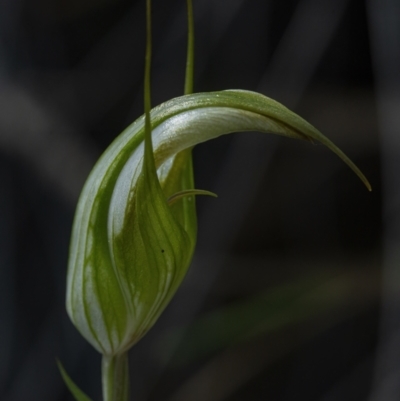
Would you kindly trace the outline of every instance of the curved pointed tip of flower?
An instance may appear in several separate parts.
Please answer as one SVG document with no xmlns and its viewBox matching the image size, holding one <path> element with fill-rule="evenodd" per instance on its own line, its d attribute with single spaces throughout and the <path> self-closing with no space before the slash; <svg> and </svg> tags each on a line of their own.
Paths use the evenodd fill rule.
<svg viewBox="0 0 400 401">
<path fill-rule="evenodd" d="M 343 154 L 344 157 L 343 158 L 341 154 L 338 154 L 341 159 L 348 165 L 359 178 L 363 183 L 369 192 L 373 191 L 370 183 L 363 173 L 361 171 L 348 157 Z"/>
<path fill-rule="evenodd" d="M 353 170 L 353 171 L 359 178 L 363 183 L 367 189 L 367 190 L 371 192 L 372 190 L 371 184 L 365 176 L 357 166 L 341 151 L 338 152 L 334 152 Z"/>
<path fill-rule="evenodd" d="M 369 192 L 370 192 L 372 191 L 372 187 L 368 180 L 366 178 L 366 182 L 363 183 L 366 185 L 366 186 Z"/>
<path fill-rule="evenodd" d="M 316 140 L 324 145 L 338 156 L 343 162 L 349 166 L 352 171 L 356 174 L 366 187 L 368 191 L 372 191 L 371 185 L 366 177 L 350 158 L 340 149 L 331 141 L 320 133 L 321 132 L 314 130 L 313 135 L 309 137 Z"/>
<path fill-rule="evenodd" d="M 369 181 L 368 180 L 358 167 L 351 162 L 349 163 L 345 160 L 344 160 L 354 172 L 360 179 L 370 193 L 372 191 L 372 187 Z"/>
<path fill-rule="evenodd" d="M 211 196 L 216 198 L 219 196 L 218 195 L 210 191 L 205 190 L 193 189 L 188 189 L 190 190 L 186 190 L 180 191 L 169 197 L 167 201 L 170 206 L 182 198 L 197 195 L 202 195 Z"/>
<path fill-rule="evenodd" d="M 372 190 L 371 184 L 365 176 L 357 166 L 339 149 L 334 145 L 333 149 L 329 144 L 328 147 L 336 153 L 344 163 L 346 163 L 351 169 L 359 178 L 365 186 L 370 193 Z"/>
</svg>

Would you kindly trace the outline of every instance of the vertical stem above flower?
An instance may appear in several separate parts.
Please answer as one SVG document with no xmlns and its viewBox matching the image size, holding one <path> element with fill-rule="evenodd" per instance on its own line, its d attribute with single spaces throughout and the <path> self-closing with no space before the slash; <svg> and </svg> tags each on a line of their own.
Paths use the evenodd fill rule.
<svg viewBox="0 0 400 401">
<path fill-rule="evenodd" d="M 187 10 L 188 32 L 187 52 L 186 69 L 185 81 L 184 94 L 187 95 L 193 93 L 194 69 L 194 25 L 193 6 L 191 0 L 187 0 Z"/>
<path fill-rule="evenodd" d="M 150 119 L 151 101 L 151 67 L 152 49 L 151 6 L 151 0 L 146 0 L 146 39 L 145 62 L 144 87 L 144 100 L 145 122 L 145 155 L 144 159 L 146 164 L 152 164 L 150 163 L 146 163 L 146 160 L 151 160 L 155 170 L 154 162 L 154 158 L 151 137 L 151 123 Z"/>
</svg>

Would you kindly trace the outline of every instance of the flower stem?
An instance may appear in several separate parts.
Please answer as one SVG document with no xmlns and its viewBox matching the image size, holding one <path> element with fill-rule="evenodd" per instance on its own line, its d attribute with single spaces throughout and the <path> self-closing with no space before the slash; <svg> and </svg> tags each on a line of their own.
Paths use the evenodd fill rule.
<svg viewBox="0 0 400 401">
<path fill-rule="evenodd" d="M 187 0 L 187 10 L 188 32 L 187 55 L 184 93 L 185 95 L 193 93 L 194 68 L 194 24 L 193 9 L 192 0 Z"/>
<path fill-rule="evenodd" d="M 129 386 L 128 363 L 128 353 L 124 353 L 120 355 L 110 356 L 103 356 L 102 361 L 102 375 L 103 397 L 103 401 L 128 401 L 129 397 Z"/>
</svg>

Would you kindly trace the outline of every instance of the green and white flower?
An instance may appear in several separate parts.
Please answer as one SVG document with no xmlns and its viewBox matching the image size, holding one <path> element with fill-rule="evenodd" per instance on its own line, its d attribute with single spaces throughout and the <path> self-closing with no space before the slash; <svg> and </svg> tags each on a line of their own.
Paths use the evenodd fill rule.
<svg viewBox="0 0 400 401">
<path fill-rule="evenodd" d="M 356 166 L 331 142 L 307 122 L 277 102 L 257 93 L 238 90 L 217 92 L 193 94 L 174 99 L 153 109 L 151 113 L 152 138 L 157 175 L 152 173 L 152 162 L 144 163 L 144 116 L 138 119 L 117 138 L 103 155 L 91 173 L 80 198 L 74 222 L 68 272 L 67 309 L 72 321 L 85 338 L 102 354 L 113 355 L 126 351 L 151 328 L 174 294 L 186 273 L 193 254 L 196 240 L 195 202 L 190 191 L 194 186 L 189 150 L 196 144 L 236 131 L 257 131 L 320 142 L 327 146 L 352 168 L 369 188 L 368 182 Z M 170 205 L 167 199 L 188 190 L 186 196 Z"/>
</svg>

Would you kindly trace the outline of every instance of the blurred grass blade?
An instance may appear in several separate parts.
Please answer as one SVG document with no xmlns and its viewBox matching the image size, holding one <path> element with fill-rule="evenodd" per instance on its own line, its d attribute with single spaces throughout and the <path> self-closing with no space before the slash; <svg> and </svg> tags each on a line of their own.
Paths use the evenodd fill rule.
<svg viewBox="0 0 400 401">
<path fill-rule="evenodd" d="M 358 278 L 351 274 L 335 275 L 313 274 L 298 281 L 281 285 L 246 299 L 234 302 L 229 305 L 203 315 L 188 326 L 183 326 L 171 329 L 160 340 L 156 348 L 159 355 L 167 360 L 169 351 L 164 344 L 171 344 L 174 351 L 174 356 L 171 361 L 172 366 L 181 366 L 201 360 L 228 347 L 251 341 L 268 334 L 311 322 L 319 317 L 326 316 L 325 324 L 329 324 L 330 319 L 334 320 L 338 318 L 332 311 L 342 311 L 342 315 L 346 316 L 354 310 L 354 294 L 360 294 Z M 371 298 L 371 294 L 367 294 L 364 301 L 367 305 Z M 316 330 L 323 326 L 315 325 Z"/>
<path fill-rule="evenodd" d="M 74 397 L 77 401 L 92 401 L 83 391 L 79 389 L 79 387 L 75 384 L 67 373 L 59 360 L 57 360 L 57 364 L 65 384 L 66 384 L 68 388 Z"/>
</svg>

